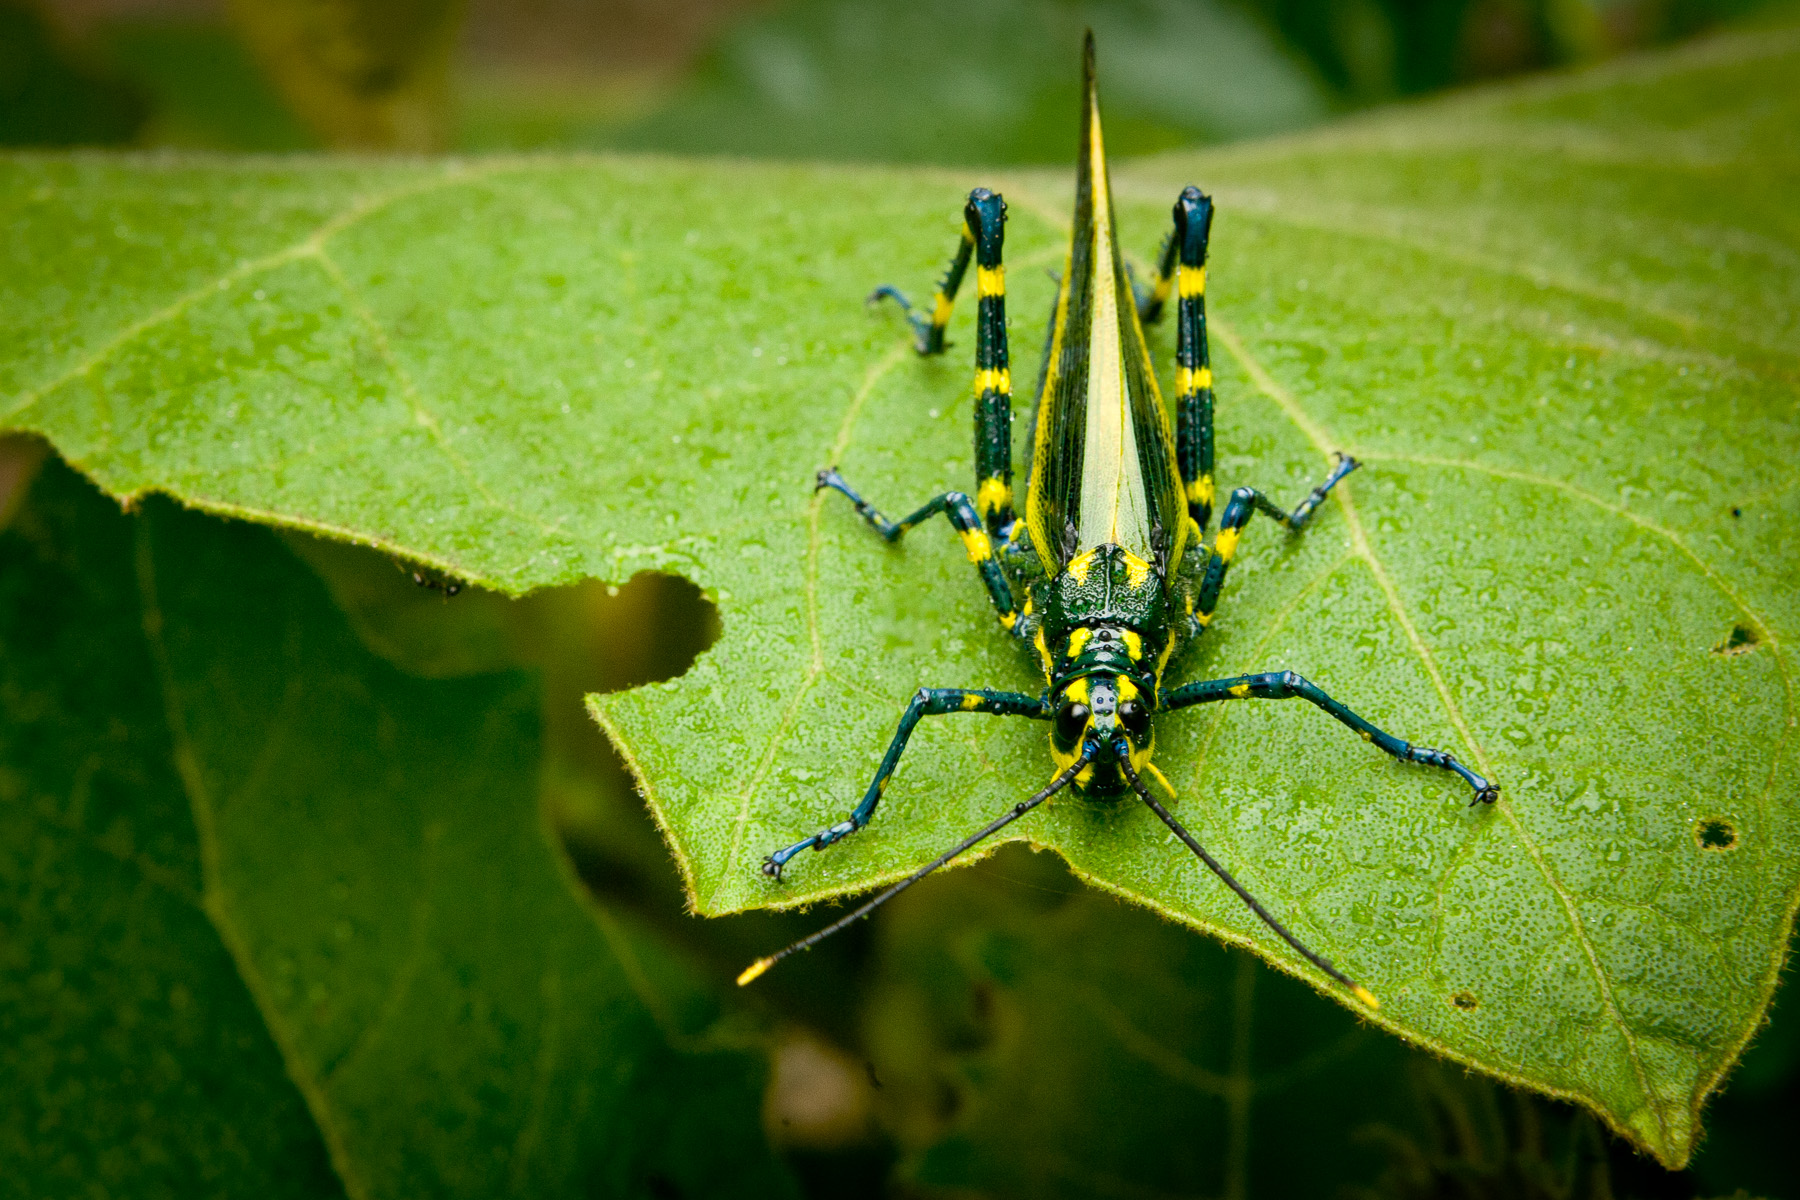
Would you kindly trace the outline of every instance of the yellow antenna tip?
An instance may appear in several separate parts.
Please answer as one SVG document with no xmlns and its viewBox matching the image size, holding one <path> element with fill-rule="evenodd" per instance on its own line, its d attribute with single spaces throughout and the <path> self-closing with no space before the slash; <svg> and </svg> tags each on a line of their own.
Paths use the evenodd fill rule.
<svg viewBox="0 0 1800 1200">
<path fill-rule="evenodd" d="M 1353 985 L 1352 991 L 1356 998 L 1372 1009 L 1379 1009 L 1380 1003 L 1376 996 L 1365 988 L 1359 985 Z M 745 978 L 740 978 L 740 983 L 745 982 Z M 746 974 L 753 978 L 754 976 L 747 972 Z"/>
<path fill-rule="evenodd" d="M 738 986 L 745 986 L 764 974 L 777 961 L 771 957 L 766 957 L 757 960 L 738 975 L 736 982 Z"/>
</svg>

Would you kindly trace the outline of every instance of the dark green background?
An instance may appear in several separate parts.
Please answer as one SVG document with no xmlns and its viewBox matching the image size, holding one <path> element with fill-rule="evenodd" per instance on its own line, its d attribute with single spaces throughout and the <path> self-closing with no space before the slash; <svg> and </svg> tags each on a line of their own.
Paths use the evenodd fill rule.
<svg viewBox="0 0 1800 1200">
<path fill-rule="evenodd" d="M 1589 1194 L 1600 1161 L 1616 1195 L 1792 1194 L 1800 1169 L 1790 1133 L 1800 1119 L 1800 1024 L 1780 1007 L 1708 1117 L 1709 1138 L 1688 1173 L 1665 1174 L 1561 1106 L 1504 1091 L 1414 1054 L 1252 959 L 1082 888 L 1049 858 L 1016 850 L 918 889 L 878 919 L 737 997 L 717 986 L 751 955 L 815 925 L 819 917 L 756 914 L 702 923 L 683 916 L 674 872 L 626 777 L 574 698 L 679 673 L 714 633 L 709 607 L 682 583 L 645 576 L 616 596 L 594 586 L 512 601 L 471 593 L 446 604 L 378 555 L 185 514 L 160 501 L 124 516 L 51 459 L 0 533 L 4 729 L 0 731 L 0 1089 L 0 1190 L 10 1194 L 492 1194 L 507 1187 L 592 1194 L 713 1195 L 799 1188 L 820 1196 L 947 1186 L 1004 1194 L 1319 1195 L 1358 1186 L 1386 1196 Z M 788 4 L 720 20 L 668 80 L 621 108 L 598 76 L 555 90 L 510 88 L 470 50 L 454 142 L 465 149 L 572 147 L 954 163 L 1055 162 L 1067 151 L 1071 37 L 1093 23 L 1114 76 L 1131 76 L 1130 50 L 1191 35 L 1224 47 L 1215 87 L 1165 93 L 1149 71 L 1108 109 L 1119 153 L 1298 129 L 1357 108 L 1497 74 L 1572 63 L 1741 19 L 1752 5 L 1697 3 L 1599 6 L 1602 34 L 1568 24 L 1566 4 L 1258 2 L 1233 6 Z M 225 19 L 127 19 L 70 33 L 52 10 L 0 0 L 0 144 L 198 145 L 227 150 L 306 149 L 322 139 L 263 76 Z M 334 888 L 375 887 L 398 851 L 356 864 L 358 806 L 416 807 L 415 828 L 467 829 L 466 861 L 441 900 L 457 917 L 432 960 L 463 1008 L 416 1016 L 394 1074 L 308 1102 L 292 1079 L 296 1062 L 330 1063 L 333 1013 L 314 998 L 254 994 L 243 964 L 332 951 Z M 801 1027 L 843 1049 L 869 1078 L 875 1124 L 838 1145 L 761 1155 L 762 1054 Z M 207 770 L 255 776 L 243 793 L 339 795 L 347 825 L 295 828 L 288 861 L 236 863 L 243 888 L 224 899 L 203 894 L 203 842 L 185 794 Z M 535 1092 L 511 1074 L 541 1043 L 494 1009 L 539 1013 L 550 977 L 600 1029 L 570 1036 L 626 1054 L 569 1064 L 566 1093 Z M 571 891 L 509 897 L 523 917 L 457 907 L 483 870 L 509 880 L 507 852 L 554 880 L 553 844 L 535 834 L 541 810 L 613 934 L 598 938 Z M 541 1176 L 511 1175 L 469 1148 L 508 1145 L 545 1118 L 512 1112 L 531 1095 L 549 1096 Z M 641 945 L 676 1014 L 621 1001 L 619 941 Z M 277 719 L 295 741 L 292 760 L 232 765 L 231 747 Z M 170 686 L 211 693 L 192 710 L 227 714 L 182 751 Z M 646 1079 L 615 1112 L 585 1083 L 625 1060 Z M 365 757 L 332 762 L 305 751 L 367 726 L 391 730 Z M 257 906 L 303 916 L 287 948 L 259 941 Z M 251 696 L 286 695 L 299 681 L 330 700 L 260 715 Z M 429 1082 L 440 1073 L 466 1082 L 474 1107 L 437 1107 Z M 485 1053 L 457 1030 L 507 1028 L 526 1046 Z M 517 980 L 482 975 L 517 954 L 521 942 L 542 949 Z M 501 814 L 490 799 L 522 774 L 538 788 Z M 367 1176 L 340 1179 L 325 1146 L 335 1137 Z M 403 902 L 353 896 L 371 920 Z"/>
</svg>

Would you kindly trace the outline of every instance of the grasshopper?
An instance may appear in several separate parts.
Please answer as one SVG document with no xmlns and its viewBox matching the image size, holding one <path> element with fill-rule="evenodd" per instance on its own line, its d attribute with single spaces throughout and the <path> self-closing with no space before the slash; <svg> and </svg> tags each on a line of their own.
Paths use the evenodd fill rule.
<svg viewBox="0 0 1800 1200">
<path fill-rule="evenodd" d="M 1445 751 L 1416 745 L 1382 730 L 1295 672 L 1281 671 L 1166 685 L 1165 674 L 1209 628 L 1242 531 L 1257 512 L 1298 534 L 1357 462 L 1341 453 L 1329 474 L 1291 512 L 1251 486 L 1231 492 L 1211 546 L 1203 544 L 1214 507 L 1213 379 L 1207 347 L 1205 293 L 1212 201 L 1194 185 L 1181 191 L 1151 285 L 1137 290 L 1120 255 L 1103 141 L 1090 32 L 1084 47 L 1084 87 L 1072 234 L 1038 387 L 1023 517 L 1015 511 L 1012 463 L 1012 396 L 1002 253 L 1006 207 L 1000 194 L 978 187 L 967 197 L 961 239 L 927 316 L 894 287 L 878 287 L 870 300 L 893 299 L 905 313 L 920 355 L 940 355 L 958 290 L 974 260 L 978 301 L 974 391 L 975 495 L 946 491 L 898 522 L 886 518 L 833 467 L 819 471 L 816 486 L 845 495 L 865 522 L 890 543 L 940 513 L 958 532 L 1003 629 L 1035 658 L 1047 684 L 1039 695 L 971 688 L 921 688 L 915 693 L 862 800 L 844 819 L 769 855 L 761 869 L 775 879 L 802 850 L 823 850 L 868 825 L 917 723 L 926 716 L 979 712 L 1045 721 L 1058 772 L 1047 786 L 831 926 L 749 966 L 738 979 L 746 984 L 782 958 L 832 935 L 1068 787 L 1101 798 L 1136 796 L 1269 927 L 1317 968 L 1372 1008 L 1377 998 L 1300 941 L 1214 858 L 1144 785 L 1146 774 L 1174 795 L 1154 761 L 1156 717 L 1200 705 L 1246 699 L 1304 699 L 1393 758 L 1454 772 L 1473 790 L 1472 804 L 1496 802 L 1498 788 Z M 1151 362 L 1143 327 L 1159 319 L 1172 293 L 1177 303 L 1176 420 L 1172 429 Z"/>
</svg>

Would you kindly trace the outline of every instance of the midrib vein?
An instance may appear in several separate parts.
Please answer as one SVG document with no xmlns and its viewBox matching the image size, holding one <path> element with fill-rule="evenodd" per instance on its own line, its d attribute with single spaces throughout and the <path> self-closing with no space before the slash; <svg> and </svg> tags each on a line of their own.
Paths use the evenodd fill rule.
<svg viewBox="0 0 1800 1200">
<path fill-rule="evenodd" d="M 821 552 L 821 517 L 825 492 L 816 488 L 809 503 L 807 549 L 803 574 L 803 592 L 810 656 L 806 667 L 740 797 L 740 804 L 724 866 L 708 900 L 708 909 L 714 909 L 720 892 L 734 875 L 754 797 L 773 766 L 776 754 L 797 720 L 799 709 L 824 669 L 823 637 L 819 616 L 818 581 Z M 879 381 L 905 358 L 911 343 L 901 340 L 866 370 L 863 380 L 849 401 L 830 449 L 828 465 L 837 466 L 850 445 L 856 420 Z"/>
<path fill-rule="evenodd" d="M 1503 795 L 1495 805 L 1530 860 L 1561 905 L 1592 972 L 1607 1015 L 1623 1037 L 1635 1078 L 1666 1146 L 1670 1133 L 1660 1102 L 1650 1086 L 1633 1031 L 1622 1018 L 1609 981 L 1570 894 L 1555 874 Z M 1348 487 L 1340 485 L 1336 495 L 1352 537 L 1353 552 L 1367 564 L 1389 607 L 1429 677 L 1447 715 L 1483 774 L 1493 779 L 1493 768 L 1450 690 L 1434 657 L 1415 626 L 1388 572 L 1372 548 Z M 1322 455 L 1329 457 L 1336 448 L 1334 441 L 1262 367 L 1228 324 L 1215 317 L 1209 322 L 1215 335 L 1251 377 L 1259 391 L 1271 399 Z"/>
</svg>

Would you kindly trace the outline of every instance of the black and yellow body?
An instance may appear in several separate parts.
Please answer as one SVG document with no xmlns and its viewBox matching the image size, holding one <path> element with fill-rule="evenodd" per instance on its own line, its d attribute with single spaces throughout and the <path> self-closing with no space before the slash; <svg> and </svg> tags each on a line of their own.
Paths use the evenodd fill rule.
<svg viewBox="0 0 1800 1200">
<path fill-rule="evenodd" d="M 1011 387 L 1002 256 L 1006 205 L 998 194 L 976 188 L 965 207 L 962 239 L 928 315 L 914 310 L 899 290 L 883 286 L 870 298 L 900 302 L 922 354 L 942 353 L 948 319 L 972 258 L 976 268 L 975 493 L 945 492 L 898 522 L 887 519 L 831 467 L 819 472 L 818 487 L 839 490 L 889 542 L 941 512 L 961 536 L 1003 629 L 1034 656 L 1046 682 L 1040 694 L 961 688 L 922 688 L 914 694 L 867 792 L 846 818 L 768 856 L 763 870 L 775 879 L 798 852 L 825 848 L 868 825 L 917 721 L 927 716 L 978 712 L 1043 719 L 1058 772 L 1051 785 L 840 922 L 745 971 L 745 983 L 781 957 L 827 936 L 1065 787 L 1102 797 L 1136 795 L 1288 944 L 1370 1005 L 1375 999 L 1300 942 L 1215 861 L 1143 785 L 1145 773 L 1167 786 L 1153 764 L 1156 718 L 1192 705 L 1241 699 L 1304 698 L 1394 758 L 1452 770 L 1470 785 L 1476 802 L 1493 802 L 1498 790 L 1446 752 L 1413 745 L 1376 727 L 1294 672 L 1275 672 L 1171 686 L 1168 673 L 1209 626 L 1244 525 L 1259 511 L 1297 534 L 1356 463 L 1347 457 L 1291 512 L 1249 486 L 1232 492 L 1211 545 L 1205 541 L 1214 506 L 1213 385 L 1206 340 L 1205 285 L 1212 202 L 1194 186 L 1183 189 L 1151 284 L 1138 295 L 1121 256 L 1109 186 L 1090 36 L 1086 48 L 1074 220 L 1032 421 L 1030 469 L 1020 514 L 1013 493 Z M 1173 294 L 1176 312 L 1175 421 L 1159 389 L 1143 327 L 1161 314 Z"/>
</svg>

